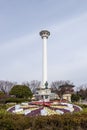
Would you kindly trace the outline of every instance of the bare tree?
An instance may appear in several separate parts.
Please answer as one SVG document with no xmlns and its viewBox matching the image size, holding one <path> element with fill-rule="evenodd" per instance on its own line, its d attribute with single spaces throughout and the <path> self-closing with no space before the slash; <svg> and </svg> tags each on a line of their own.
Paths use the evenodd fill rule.
<svg viewBox="0 0 87 130">
<path fill-rule="evenodd" d="M 27 81 L 25 82 L 23 82 L 22 85 L 26 85 L 26 86 L 30 87 L 30 83 Z"/>
<path fill-rule="evenodd" d="M 6 94 L 8 94 L 11 89 L 16 83 L 17 82 L 13 82 L 0 80 L 0 91 L 1 91 Z"/>
<path fill-rule="evenodd" d="M 87 84 L 84 84 L 80 86 L 78 91 L 77 92 L 80 96 L 82 99 L 87 100 Z"/>
<path fill-rule="evenodd" d="M 73 82 L 72 84 L 69 80 L 65 81 L 61 81 L 63 80 L 59 81 L 56 81 L 52 82 L 51 87 L 51 91 L 52 91 L 58 94 L 61 99 L 62 97 L 62 95 L 66 93 L 71 93 L 75 90 L 73 89 L 74 87 Z"/>
<path fill-rule="evenodd" d="M 41 82 L 36 80 L 34 80 L 30 82 L 30 88 L 33 93 L 37 92 L 35 91 L 38 90 L 40 87 Z"/>
</svg>

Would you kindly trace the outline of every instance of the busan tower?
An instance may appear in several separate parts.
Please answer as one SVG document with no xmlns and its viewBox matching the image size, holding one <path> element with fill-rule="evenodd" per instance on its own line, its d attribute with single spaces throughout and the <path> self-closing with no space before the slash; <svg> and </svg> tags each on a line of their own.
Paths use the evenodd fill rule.
<svg viewBox="0 0 87 130">
<path fill-rule="evenodd" d="M 42 91 L 39 93 L 42 94 L 43 98 L 46 99 L 47 99 L 48 96 L 49 98 L 49 94 L 50 92 L 47 86 L 48 86 L 48 84 L 47 79 L 48 81 L 47 76 L 47 40 L 50 35 L 50 32 L 47 30 L 43 30 L 39 33 L 42 39 L 43 44 L 42 42 L 43 46 L 42 61 L 43 59 L 42 67 L 43 65 L 42 70 L 42 86 L 41 87 Z"/>
<path fill-rule="evenodd" d="M 40 35 L 43 41 L 43 55 L 42 53 L 43 58 L 42 56 L 43 61 L 42 66 L 43 64 L 42 71 L 42 87 L 45 88 L 45 84 L 47 83 L 47 40 L 50 34 L 50 32 L 46 30 L 42 30 L 40 33 Z"/>
</svg>

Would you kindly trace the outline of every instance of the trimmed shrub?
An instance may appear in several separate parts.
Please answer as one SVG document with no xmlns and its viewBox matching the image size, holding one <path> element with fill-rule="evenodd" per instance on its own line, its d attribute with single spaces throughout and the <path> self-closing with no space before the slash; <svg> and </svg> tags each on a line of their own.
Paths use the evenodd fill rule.
<svg viewBox="0 0 87 130">
<path fill-rule="evenodd" d="M 10 102 L 14 103 L 12 102 L 16 103 L 19 103 L 27 101 L 29 102 L 30 100 L 31 99 L 21 98 L 9 97 L 11 98 L 7 98 L 5 101 L 5 103 L 12 103 Z"/>
<path fill-rule="evenodd" d="M 14 95 L 18 98 L 30 98 L 31 99 L 33 95 L 29 87 L 25 85 L 16 85 L 14 86 L 13 86 L 9 93 L 10 95 Z"/>
<path fill-rule="evenodd" d="M 4 110 L 0 112 L 0 130 L 87 130 L 87 113 L 82 112 L 78 113 L 70 114 L 59 115 L 45 116 L 28 117 L 26 116 L 13 114 L 9 113 Z"/>
</svg>

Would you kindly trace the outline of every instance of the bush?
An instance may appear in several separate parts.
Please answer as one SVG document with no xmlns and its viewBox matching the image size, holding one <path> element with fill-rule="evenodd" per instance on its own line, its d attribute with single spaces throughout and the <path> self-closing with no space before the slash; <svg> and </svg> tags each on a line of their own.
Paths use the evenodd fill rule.
<svg viewBox="0 0 87 130">
<path fill-rule="evenodd" d="M 0 100 L 0 104 L 3 105 L 4 104 L 5 105 L 7 103 L 19 103 L 29 101 L 27 102 L 32 101 L 30 99 L 20 98 L 8 97 L 10 98 L 3 99 L 5 98 L 1 99 Z"/>
<path fill-rule="evenodd" d="M 32 96 L 33 96 L 31 91 L 29 87 L 25 85 L 17 85 L 13 86 L 13 87 L 10 92 L 9 94 L 12 95 L 14 95 L 18 98 L 32 98 Z"/>
<path fill-rule="evenodd" d="M 4 94 L 4 92 L 0 91 L 0 96 L 3 96 Z"/>
<path fill-rule="evenodd" d="M 7 113 L 9 112 L 2 111 L 0 114 L 0 130 L 87 130 L 87 113 L 81 112 L 82 113 L 68 114 L 60 115 L 44 116 L 28 117 L 22 115 L 18 115 Z"/>
<path fill-rule="evenodd" d="M 76 94 L 72 94 L 71 99 L 72 102 L 78 102 L 80 99 L 80 95 Z"/>
<path fill-rule="evenodd" d="M 16 103 L 19 103 L 27 101 L 29 102 L 30 100 L 31 99 L 21 98 L 9 97 L 11 98 L 7 98 L 5 101 L 5 103 L 12 103 L 10 102 L 14 103 L 12 102 Z"/>
<path fill-rule="evenodd" d="M 0 104 L 5 104 L 6 99 L 10 97 L 8 96 L 10 95 L 2 94 L 0 96 Z"/>
<path fill-rule="evenodd" d="M 82 108 L 87 108 L 87 104 L 76 104 L 78 105 Z"/>
<path fill-rule="evenodd" d="M 0 104 L 0 112 L 1 110 L 1 109 L 6 110 L 8 108 L 6 104 Z"/>
<path fill-rule="evenodd" d="M 27 117 L 20 115 L 16 115 L 8 113 L 3 113 L 3 117 L 1 113 L 0 112 L 0 130 L 23 130 L 29 128 L 29 119 L 27 119 Z"/>
</svg>

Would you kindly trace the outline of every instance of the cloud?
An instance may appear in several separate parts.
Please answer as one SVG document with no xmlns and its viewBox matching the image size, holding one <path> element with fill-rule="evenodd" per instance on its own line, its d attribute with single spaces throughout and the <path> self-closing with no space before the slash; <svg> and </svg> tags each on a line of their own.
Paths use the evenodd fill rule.
<svg viewBox="0 0 87 130">
<path fill-rule="evenodd" d="M 86 37 L 87 31 L 87 13 L 77 16 L 73 17 L 66 20 L 63 20 L 63 22 L 56 22 L 52 25 L 47 27 L 47 28 L 51 33 L 51 35 L 48 39 L 48 78 L 49 82 L 56 80 L 69 80 L 73 81 L 77 84 L 83 82 L 87 81 L 86 80 L 87 74 L 86 76 L 87 70 L 86 68 L 87 64 L 87 35 Z M 41 80 L 42 78 L 42 41 L 39 35 L 39 32 L 41 28 L 37 29 L 39 30 L 34 30 L 32 34 L 30 31 L 30 33 L 20 37 L 12 39 L 7 42 L 3 43 L 0 44 L 0 70 L 1 76 L 0 74 L 0 79 L 20 81 L 21 82 L 26 80 L 30 81 L 31 80 Z"/>
<path fill-rule="evenodd" d="M 80 82 L 84 80 L 87 75 L 86 76 L 87 70 L 86 68 L 87 64 L 87 59 L 86 61 L 87 53 L 87 39 L 86 35 L 87 31 L 87 13 L 83 14 L 80 15 L 82 16 L 74 17 L 66 21 L 58 25 L 58 24 L 53 25 L 52 29 L 51 27 L 52 35 L 53 35 L 51 39 L 52 40 L 50 45 L 49 46 L 49 68 L 48 66 L 49 72 L 49 76 L 50 80 L 56 80 L 63 79 L 67 80 L 68 79 L 72 80 L 76 83 L 82 83 Z"/>
<path fill-rule="evenodd" d="M 39 48 L 38 45 L 38 39 L 37 32 L 33 32 L 35 33 L 24 35 L 26 36 L 18 37 L 20 38 L 13 39 L 5 43 L 1 44 L 0 45 L 0 61 L 1 59 L 0 70 L 1 74 L 0 79 L 16 80 L 19 81 L 17 80 L 23 81 L 23 79 L 26 80 L 24 79 L 28 80 L 32 78 L 32 73 L 34 77 L 33 70 L 35 73 L 35 67 L 36 55 L 40 55 L 38 53 Z M 36 67 L 38 65 L 37 61 L 36 63 Z M 31 78 L 29 78 L 30 76 L 31 74 Z M 38 51 L 37 49 L 38 46 Z"/>
</svg>

